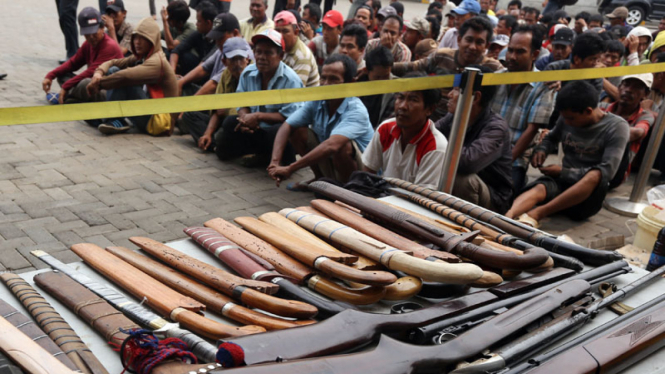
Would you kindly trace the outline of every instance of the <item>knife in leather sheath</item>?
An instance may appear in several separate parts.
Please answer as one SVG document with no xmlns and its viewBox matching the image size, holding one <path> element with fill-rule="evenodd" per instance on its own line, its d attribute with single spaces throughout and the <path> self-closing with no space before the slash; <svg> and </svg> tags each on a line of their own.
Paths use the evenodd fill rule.
<svg viewBox="0 0 665 374">
<path fill-rule="evenodd" d="M 0 317 L 10 324 L 14 326 L 24 335 L 39 345 L 42 349 L 60 362 L 66 367 L 74 371 L 80 371 L 73 362 L 49 336 L 42 330 L 28 317 L 24 315 L 12 306 L 4 301 L 0 299 Z"/>
<path fill-rule="evenodd" d="M 245 324 L 262 326 L 268 330 L 274 330 L 295 327 L 316 322 L 317 321 L 292 321 L 274 317 L 234 304 L 230 298 L 209 287 L 195 281 L 161 263 L 123 247 L 107 247 L 106 250 L 116 256 L 168 286 L 205 304 L 208 311 L 212 311 L 240 323 Z"/>
<path fill-rule="evenodd" d="M 65 274 L 55 271 L 51 271 L 38 274 L 34 277 L 35 284 L 47 292 L 88 324 L 109 342 L 122 344 L 128 336 L 124 331 L 135 329 L 140 329 L 140 327 L 115 308 L 88 289 Z M 184 373 L 191 372 L 204 373 L 220 366 L 214 364 L 187 364 L 183 362 L 165 362 L 152 369 L 151 374 Z"/>
<path fill-rule="evenodd" d="M 289 234 L 273 226 L 252 217 L 238 217 L 233 220 L 240 225 L 246 230 L 260 238 L 271 243 L 284 252 L 304 263 L 328 275 L 344 280 L 375 286 L 386 286 L 395 282 L 397 278 L 394 274 L 383 271 L 362 271 L 336 262 L 327 256 L 327 252 L 314 251 L 311 246 L 297 237 Z"/>
<path fill-rule="evenodd" d="M 40 250 L 30 252 L 36 257 L 54 269 L 66 275 L 70 278 L 94 293 L 103 299 L 115 308 L 121 311 L 131 319 L 144 327 L 152 329 L 154 334 L 160 338 L 173 337 L 183 340 L 191 351 L 203 362 L 215 362 L 217 350 L 217 348 L 190 331 L 180 328 L 178 324 L 167 321 L 144 306 L 131 301 L 122 294 L 111 288 L 95 281 L 86 275 L 63 263 L 54 257 L 45 252 Z"/>
<path fill-rule="evenodd" d="M 257 256 L 250 257 L 243 249 L 214 230 L 204 227 L 192 227 L 182 230 L 197 243 L 239 274 L 243 278 L 261 281 L 269 282 L 276 277 L 282 277 L 284 276 L 275 271 L 273 266 L 261 259 L 262 263 L 257 262 Z M 266 266 L 273 267 L 267 270 Z"/>
<path fill-rule="evenodd" d="M 237 336 L 264 332 L 265 328 L 250 325 L 241 327 L 232 326 L 220 323 L 198 314 L 205 309 L 204 305 L 171 289 L 144 273 L 101 248 L 93 244 L 74 244 L 71 249 L 90 266 L 137 298 L 145 300 L 146 304 L 161 314 L 170 316 L 171 320 L 179 322 L 183 326 L 196 333 L 209 338 L 214 339 L 236 335 Z"/>
<path fill-rule="evenodd" d="M 38 324 L 49 336 L 53 341 L 72 361 L 81 372 L 88 374 L 108 374 L 108 372 L 99 360 L 71 327 L 57 311 L 27 282 L 17 274 L 9 273 L 0 274 L 0 278 L 10 290 L 17 298 Z"/>
<path fill-rule="evenodd" d="M 215 230 L 240 246 L 270 262 L 280 273 L 292 276 L 305 285 L 323 295 L 335 300 L 347 302 L 356 305 L 367 305 L 381 300 L 385 294 L 385 287 L 376 287 L 372 286 L 359 289 L 350 289 L 315 274 L 313 269 L 308 267 L 285 254 L 277 248 L 230 223 L 220 218 L 215 218 L 204 223 L 205 226 Z M 332 315 L 341 311 L 338 305 L 317 298 L 323 304 Z M 296 292 L 305 293 L 306 298 L 312 295 L 292 284 L 292 291 L 295 298 Z M 286 288 L 286 283 L 280 287 Z M 312 305 L 317 305 L 312 301 Z"/>
<path fill-rule="evenodd" d="M 200 281 L 252 307 L 258 308 L 280 316 L 304 319 L 312 318 L 319 311 L 313 306 L 299 301 L 287 300 L 261 293 L 244 285 L 248 281 L 187 255 L 152 239 L 140 237 L 130 237 L 129 240 L 151 255 L 166 263 L 173 268 L 183 272 Z M 252 281 L 258 283 L 265 283 L 269 285 L 266 289 L 278 289 L 278 286 L 272 283 Z M 235 283 L 236 278 L 245 282 Z"/>
</svg>

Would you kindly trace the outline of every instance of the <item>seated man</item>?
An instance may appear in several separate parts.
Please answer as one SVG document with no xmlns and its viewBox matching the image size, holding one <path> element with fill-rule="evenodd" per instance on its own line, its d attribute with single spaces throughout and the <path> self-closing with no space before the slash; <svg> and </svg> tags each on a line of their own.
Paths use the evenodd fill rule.
<svg viewBox="0 0 665 374">
<path fill-rule="evenodd" d="M 108 35 L 118 43 L 121 49 L 122 53 L 126 56 L 131 53 L 131 38 L 133 31 L 132 25 L 126 21 L 127 12 L 124 6 L 123 0 L 108 0 L 105 15 L 102 16 Z"/>
<path fill-rule="evenodd" d="M 300 32 L 297 20 L 294 14 L 289 11 L 282 11 L 277 14 L 274 20 L 275 26 L 275 31 L 281 32 L 285 51 L 283 62 L 294 70 L 301 79 L 305 87 L 314 87 L 319 85 L 319 73 L 317 64 L 312 52 L 299 37 Z"/>
<path fill-rule="evenodd" d="M 166 53 L 169 53 L 178 45 L 192 33 L 196 30 L 195 25 L 190 22 L 187 22 L 191 14 L 188 6 L 186 2 L 182 0 L 172 0 L 166 8 L 162 8 L 161 15 L 163 25 L 163 29 L 161 33 L 161 37 L 166 43 Z"/>
<path fill-rule="evenodd" d="M 542 57 L 537 60 L 535 65 L 538 70 L 543 70 L 551 63 L 557 61 L 565 60 L 569 59 L 572 49 L 573 40 L 575 36 L 572 30 L 564 27 L 558 30 L 554 35 L 551 43 L 552 47 L 552 52 L 546 56 Z"/>
<path fill-rule="evenodd" d="M 286 120 L 281 126 L 275 138 L 271 162 L 267 170 L 278 186 L 280 182 L 287 179 L 296 171 L 309 166 L 315 174 L 314 180 L 324 177 L 331 178 L 344 183 L 348 181 L 352 172 L 362 168 L 361 156 L 372 137 L 373 132 L 367 111 L 360 100 L 354 96 L 350 98 L 308 102 Z M 349 56 L 338 54 L 334 54 L 325 61 L 321 76 L 322 85 L 332 85 L 352 82 L 356 73 L 356 64 Z M 301 158 L 290 164 L 281 164 L 287 142 L 291 144 Z M 299 182 L 286 187 L 291 190 L 304 190 L 308 182 Z"/>
<path fill-rule="evenodd" d="M 240 30 L 242 35 L 246 40 L 247 42 L 251 43 L 253 37 L 267 30 L 274 28 L 274 22 L 267 16 L 266 12 L 268 8 L 268 0 L 250 0 L 250 5 L 249 9 L 251 17 L 245 19 L 240 22 Z"/>
<path fill-rule="evenodd" d="M 91 7 L 86 7 L 79 13 L 78 20 L 81 34 L 86 40 L 73 57 L 47 74 L 42 83 L 43 90 L 49 95 L 53 79 L 57 78 L 61 88 L 60 94 L 56 96 L 59 103 L 74 103 L 100 101 L 105 101 L 104 93 L 92 95 L 88 95 L 86 88 L 96 69 L 104 62 L 124 57 L 116 41 L 104 33 L 102 17 L 96 9 Z M 78 70 L 86 64 L 87 68 L 78 75 L 73 74 Z"/>
<path fill-rule="evenodd" d="M 428 21 L 424 18 L 420 17 L 415 17 L 410 21 L 403 22 L 407 30 L 404 33 L 401 38 L 403 43 L 408 47 L 411 52 L 412 56 L 411 61 L 415 60 L 415 49 L 417 44 L 430 36 L 430 25 Z"/>
<path fill-rule="evenodd" d="M 398 16 L 394 15 L 389 16 L 385 17 L 380 33 L 380 37 L 375 39 L 369 40 L 366 47 L 365 54 L 369 53 L 380 46 L 388 48 L 393 55 L 395 62 L 407 62 L 411 61 L 412 54 L 410 48 L 400 41 L 403 25 L 402 19 Z"/>
<path fill-rule="evenodd" d="M 339 45 L 340 45 L 339 53 L 346 55 L 352 58 L 357 65 L 357 76 L 366 73 L 366 66 L 364 58 L 364 53 L 368 39 L 366 31 L 363 26 L 356 24 L 350 24 L 343 29 Z"/>
<path fill-rule="evenodd" d="M 606 194 L 609 181 L 613 178 L 617 171 L 629 138 L 629 127 L 625 120 L 611 113 L 606 113 L 598 107 L 599 91 L 586 81 L 571 81 L 559 93 L 556 100 L 556 110 L 560 111 L 561 115 L 553 130 L 547 134 L 541 143 L 536 149 L 532 158 L 532 166 L 540 169 L 544 176 L 529 185 L 515 200 L 511 208 L 505 215 L 510 218 L 515 218 L 536 228 L 540 220 L 559 211 L 574 220 L 581 220 L 596 214 L 601 208 Z M 543 166 L 548 154 L 557 148 L 560 143 L 563 149 L 563 165 L 553 165 Z"/>
<path fill-rule="evenodd" d="M 629 176 L 631 169 L 631 165 L 649 131 L 655 120 L 653 114 L 649 111 L 643 109 L 641 103 L 647 96 L 653 81 L 653 76 L 650 72 L 646 74 L 631 75 L 623 76 L 618 88 L 619 92 L 619 100 L 609 105 L 601 103 L 601 108 L 607 112 L 615 114 L 625 119 L 630 127 L 629 142 L 625 151 L 617 172 L 613 179 L 609 182 L 609 190 L 618 186 Z"/>
<path fill-rule="evenodd" d="M 312 39 L 308 46 L 313 53 L 315 57 L 317 65 L 320 69 L 326 59 L 331 55 L 339 52 L 339 39 L 341 34 L 344 21 L 343 17 L 339 11 L 332 10 L 327 12 L 323 18 L 322 23 L 323 24 L 322 35 L 317 36 Z"/>
<path fill-rule="evenodd" d="M 395 118 L 383 122 L 378 128 L 363 155 L 364 170 L 386 177 L 399 178 L 426 187 L 437 189 L 442 170 L 443 162 L 447 145 L 447 140 L 435 126 L 429 117 L 433 112 L 439 100 L 440 90 L 436 89 L 430 89 L 421 91 L 406 91 L 395 94 Z M 408 73 L 407 78 L 424 77 L 422 73 Z"/>
<path fill-rule="evenodd" d="M 374 50 L 366 56 L 366 65 L 367 73 L 358 78 L 358 82 L 374 81 L 389 80 L 394 78 L 391 72 L 393 64 L 393 57 L 390 51 L 386 47 L 381 47 Z M 390 118 L 394 117 L 394 93 L 361 96 L 360 99 L 368 110 L 372 127 L 376 129 L 382 122 Z"/>
<path fill-rule="evenodd" d="M 475 93 L 468 125 L 452 192 L 455 196 L 499 213 L 503 213 L 509 208 L 513 193 L 513 188 L 511 174 L 512 167 L 511 140 L 510 131 L 503 118 L 491 110 L 491 104 L 497 90 L 496 86 L 483 86 Z M 449 139 L 460 91 L 458 87 L 449 92 L 448 114 L 436 123 L 436 127 Z M 479 68 L 483 73 L 491 73 L 490 68 L 476 65 L 471 67 Z"/>
<path fill-rule="evenodd" d="M 284 121 L 301 107 L 301 103 L 284 104 L 246 107 L 238 108 L 238 116 L 229 116 L 223 121 L 221 133 L 216 139 L 216 153 L 220 160 L 228 160 L 247 155 L 254 155 L 241 160 L 245 166 L 255 166 L 268 161 L 272 152 L 275 136 L 281 125 Z M 241 75 L 236 92 L 244 92 L 286 89 L 303 87 L 302 81 L 295 71 L 282 62 L 284 52 L 281 34 L 274 30 L 266 30 L 252 38 L 256 63 L 247 67 Z M 289 164 L 295 159 L 292 151 L 284 153 L 283 163 Z"/>
<path fill-rule="evenodd" d="M 209 2 L 205 1 L 197 5 L 196 14 L 196 31 L 192 33 L 177 46 L 172 51 L 169 57 L 170 64 L 174 71 L 179 75 L 185 75 L 196 67 L 213 53 L 215 49 L 215 42 L 206 37 L 213 27 L 213 23 L 217 14 L 217 8 Z"/>
<path fill-rule="evenodd" d="M 248 43 L 241 37 L 234 37 L 229 39 L 224 43 L 222 56 L 225 69 L 221 76 L 215 92 L 217 94 L 233 93 L 236 92 L 240 76 L 244 70 L 250 63 L 250 59 L 251 49 Z M 217 131 L 227 115 L 238 115 L 235 109 L 221 109 L 212 111 L 210 116 L 201 112 L 190 112 L 186 113 L 183 119 L 189 123 L 189 131 L 198 147 L 204 151 L 214 151 L 217 142 L 216 139 L 222 133 Z"/>
<path fill-rule="evenodd" d="M 152 98 L 173 97 L 177 96 L 177 88 L 176 77 L 165 56 L 160 46 L 160 33 L 159 26 L 150 16 L 139 22 L 132 37 L 132 55 L 129 57 L 107 61 L 97 68 L 92 79 L 87 88 L 90 95 L 97 94 L 100 89 L 106 89 L 108 101 L 133 100 Z M 114 134 L 128 131 L 130 127 L 124 118 L 115 118 L 99 125 L 98 129 L 105 134 Z M 148 124 L 152 116 L 148 115 L 130 117 L 131 122 L 142 132 L 148 132 Z M 172 122 L 167 132 L 172 133 Z M 148 92 L 144 91 L 143 85 L 147 86 Z"/>
</svg>

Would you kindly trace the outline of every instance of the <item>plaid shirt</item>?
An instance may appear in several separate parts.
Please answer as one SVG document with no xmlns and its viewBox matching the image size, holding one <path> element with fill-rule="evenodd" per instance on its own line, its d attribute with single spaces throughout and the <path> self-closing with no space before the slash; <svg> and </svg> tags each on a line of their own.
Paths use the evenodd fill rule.
<svg viewBox="0 0 665 374">
<path fill-rule="evenodd" d="M 530 123 L 532 123 L 544 128 L 548 124 L 554 108 L 556 92 L 548 88 L 546 84 L 541 83 L 531 83 L 516 85 L 503 85 L 498 87 L 496 94 L 492 102 L 492 110 L 502 116 L 506 121 L 509 127 L 511 135 L 511 142 L 514 146 Z M 535 142 L 532 143 L 522 156 L 514 160 L 513 167 L 528 168 L 529 161 Z M 538 71 L 534 66 L 533 71 Z"/>
<path fill-rule="evenodd" d="M 394 59 L 394 63 L 405 62 L 410 62 L 412 57 L 412 53 L 410 50 L 405 44 L 398 40 L 393 47 L 392 51 Z M 367 56 L 372 50 L 381 46 L 380 38 L 376 38 L 368 41 L 365 50 L 365 56 Z"/>
</svg>

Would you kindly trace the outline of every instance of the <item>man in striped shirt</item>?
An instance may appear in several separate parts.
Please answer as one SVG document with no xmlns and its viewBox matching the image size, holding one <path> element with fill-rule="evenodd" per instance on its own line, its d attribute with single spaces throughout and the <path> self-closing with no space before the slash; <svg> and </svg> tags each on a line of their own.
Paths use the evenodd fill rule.
<svg viewBox="0 0 665 374">
<path fill-rule="evenodd" d="M 281 32 L 284 43 L 285 54 L 284 52 L 283 62 L 294 70 L 301 79 L 305 87 L 311 87 L 318 86 L 320 77 L 314 56 L 310 49 L 300 40 L 298 24 L 296 17 L 290 11 L 282 11 L 276 15 L 274 20 L 275 24 L 275 31 Z"/>
</svg>

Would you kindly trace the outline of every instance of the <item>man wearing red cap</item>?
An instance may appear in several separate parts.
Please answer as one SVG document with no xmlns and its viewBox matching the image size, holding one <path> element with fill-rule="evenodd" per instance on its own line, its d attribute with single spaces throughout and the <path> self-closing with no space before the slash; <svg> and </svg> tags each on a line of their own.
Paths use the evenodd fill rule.
<svg viewBox="0 0 665 374">
<path fill-rule="evenodd" d="M 313 87 L 319 85 L 319 74 L 317 65 L 311 50 L 299 39 L 299 28 L 297 20 L 293 13 L 289 11 L 282 11 L 275 16 L 275 30 L 282 34 L 285 50 L 283 62 L 294 70 L 299 75 L 305 87 Z"/>
<path fill-rule="evenodd" d="M 250 0 L 250 11 L 251 17 L 244 20 L 240 21 L 240 30 L 243 37 L 250 43 L 253 37 L 266 30 L 274 28 L 274 22 L 266 16 L 266 12 L 268 8 L 268 0 Z"/>
<path fill-rule="evenodd" d="M 344 21 L 342 14 L 338 11 L 334 10 L 329 10 L 322 19 L 323 29 L 323 34 L 312 39 L 308 46 L 314 54 L 319 69 L 321 68 L 325 60 L 331 55 L 339 52 L 339 39 L 341 34 Z"/>
</svg>

